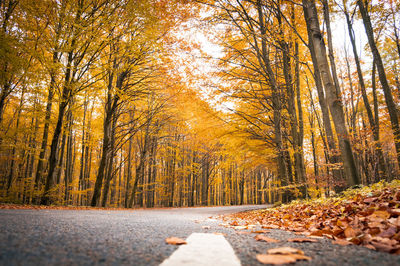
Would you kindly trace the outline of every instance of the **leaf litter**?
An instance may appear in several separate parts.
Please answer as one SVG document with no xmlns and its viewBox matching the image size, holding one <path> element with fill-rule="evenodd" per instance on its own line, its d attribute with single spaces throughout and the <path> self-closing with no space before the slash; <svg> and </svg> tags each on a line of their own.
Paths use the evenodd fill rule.
<svg viewBox="0 0 400 266">
<path fill-rule="evenodd" d="M 396 254 L 400 254 L 400 181 L 396 180 L 389 184 L 383 182 L 367 187 L 345 191 L 342 196 L 334 198 L 300 201 L 274 208 L 239 213 L 222 217 L 232 227 L 248 227 L 248 225 L 258 225 L 265 229 L 280 229 L 294 232 L 310 237 L 302 239 L 289 239 L 288 242 L 315 242 L 315 238 L 330 238 L 333 244 L 344 245 L 361 245 L 374 250 Z"/>
</svg>

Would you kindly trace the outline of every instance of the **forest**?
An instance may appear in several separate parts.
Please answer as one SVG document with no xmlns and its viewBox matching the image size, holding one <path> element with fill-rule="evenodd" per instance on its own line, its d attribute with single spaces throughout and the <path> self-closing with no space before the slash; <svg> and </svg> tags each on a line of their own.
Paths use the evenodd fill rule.
<svg viewBox="0 0 400 266">
<path fill-rule="evenodd" d="M 0 0 L 0 203 L 135 208 L 231 205 L 288 202 L 295 199 L 328 197 L 351 187 L 398 179 L 400 167 L 400 127 L 399 123 L 400 85 L 400 2 L 396 0 L 376 1 L 364 0 L 124 0 Z"/>
</svg>

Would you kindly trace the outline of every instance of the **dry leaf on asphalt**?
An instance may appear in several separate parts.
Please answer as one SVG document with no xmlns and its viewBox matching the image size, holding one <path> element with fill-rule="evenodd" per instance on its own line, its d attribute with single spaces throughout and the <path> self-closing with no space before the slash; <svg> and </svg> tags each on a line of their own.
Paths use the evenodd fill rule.
<svg viewBox="0 0 400 266">
<path fill-rule="evenodd" d="M 337 239 L 333 241 L 332 240 L 332 244 L 342 245 L 343 246 L 352 245 L 352 243 L 346 240 L 342 239 Z"/>
<path fill-rule="evenodd" d="M 257 254 L 256 258 L 260 263 L 267 264 L 281 265 L 282 264 L 293 263 L 297 261 L 297 259 L 291 256 L 283 255 L 275 255 L 261 254 Z"/>
<path fill-rule="evenodd" d="M 251 234 L 251 232 L 245 231 L 237 231 L 236 234 L 242 235 L 246 235 Z"/>
<path fill-rule="evenodd" d="M 295 248 L 289 247 L 277 247 L 279 248 L 275 248 L 267 250 L 267 253 L 270 254 L 279 254 L 284 255 L 293 254 L 297 254 L 304 255 L 304 252 L 301 250 Z"/>
<path fill-rule="evenodd" d="M 247 229 L 249 228 L 246 226 L 236 226 L 232 227 L 236 230 L 240 230 Z"/>
<path fill-rule="evenodd" d="M 300 242 L 298 243 L 307 242 L 319 242 L 315 239 L 303 238 L 291 238 L 293 239 L 288 239 L 288 242 Z"/>
<path fill-rule="evenodd" d="M 286 256 L 290 256 L 296 259 L 297 260 L 305 260 L 310 261 L 312 260 L 311 257 L 299 254 L 289 254 Z"/>
<path fill-rule="evenodd" d="M 295 261 L 299 260 L 304 260 L 311 261 L 311 257 L 299 254 L 284 254 L 286 255 L 280 254 L 258 254 L 256 257 L 258 261 L 264 264 L 271 264 L 278 265 L 297 262 Z"/>
<path fill-rule="evenodd" d="M 252 233 L 263 234 L 264 233 L 268 233 L 271 231 L 267 230 L 259 230 L 255 231 L 252 231 Z"/>
<path fill-rule="evenodd" d="M 260 241 L 264 241 L 268 243 L 276 243 L 281 241 L 271 238 L 270 238 L 264 235 L 257 235 L 253 238 L 255 238 L 255 240 Z"/>
<path fill-rule="evenodd" d="M 168 237 L 170 238 L 166 238 L 165 240 L 167 244 L 175 245 L 179 245 L 186 244 L 188 243 L 184 240 L 180 238 L 174 237 Z"/>
<path fill-rule="evenodd" d="M 203 229 L 210 229 L 212 227 L 208 226 L 202 226 Z"/>
</svg>

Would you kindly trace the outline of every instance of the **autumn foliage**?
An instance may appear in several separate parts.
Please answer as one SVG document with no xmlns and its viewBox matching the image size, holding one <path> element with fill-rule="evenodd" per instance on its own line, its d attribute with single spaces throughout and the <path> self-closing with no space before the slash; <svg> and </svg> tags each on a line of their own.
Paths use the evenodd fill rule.
<svg viewBox="0 0 400 266">
<path fill-rule="evenodd" d="M 400 54 L 398 17 L 400 12 L 398 1 L 393 0 L 380 4 L 373 1 L 345 1 L 203 0 L 199 1 L 91 0 L 6 0 L 0 2 L 0 201 L 5 203 L 110 207 L 167 207 L 277 203 L 303 198 L 325 198 L 354 185 L 365 184 L 398 178 L 400 157 L 400 129 L 398 113 L 400 83 L 398 64 Z M 344 24 L 347 28 L 341 32 L 337 24 Z"/>
</svg>

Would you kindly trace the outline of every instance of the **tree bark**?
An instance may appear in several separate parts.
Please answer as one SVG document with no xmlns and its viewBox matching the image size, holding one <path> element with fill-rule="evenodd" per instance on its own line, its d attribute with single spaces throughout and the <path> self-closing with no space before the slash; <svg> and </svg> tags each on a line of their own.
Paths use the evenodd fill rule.
<svg viewBox="0 0 400 266">
<path fill-rule="evenodd" d="M 396 105 L 393 98 L 392 92 L 387 79 L 382 59 L 378 49 L 375 42 L 374 34 L 372 25 L 369 14 L 368 15 L 367 7 L 363 0 L 358 0 L 357 2 L 363 21 L 369 44 L 378 72 L 378 76 L 384 93 L 385 101 L 387 106 L 393 132 L 394 137 L 394 141 L 397 155 L 397 163 L 400 168 L 400 133 L 399 120 Z"/>
<path fill-rule="evenodd" d="M 320 30 L 317 11 L 314 0 L 303 0 L 303 9 L 308 31 L 311 38 L 309 42 L 314 44 L 310 49 L 314 49 L 316 55 L 313 64 L 318 66 L 322 81 L 327 94 L 327 99 L 330 111 L 335 127 L 337 134 L 338 134 L 339 144 L 343 161 L 343 165 L 348 185 L 352 186 L 360 183 L 359 176 L 355 163 L 352 149 L 347 129 L 345 125 L 345 120 L 342 103 L 340 98 L 337 94 L 331 74 L 326 54 L 326 50 L 322 34 Z"/>
</svg>

